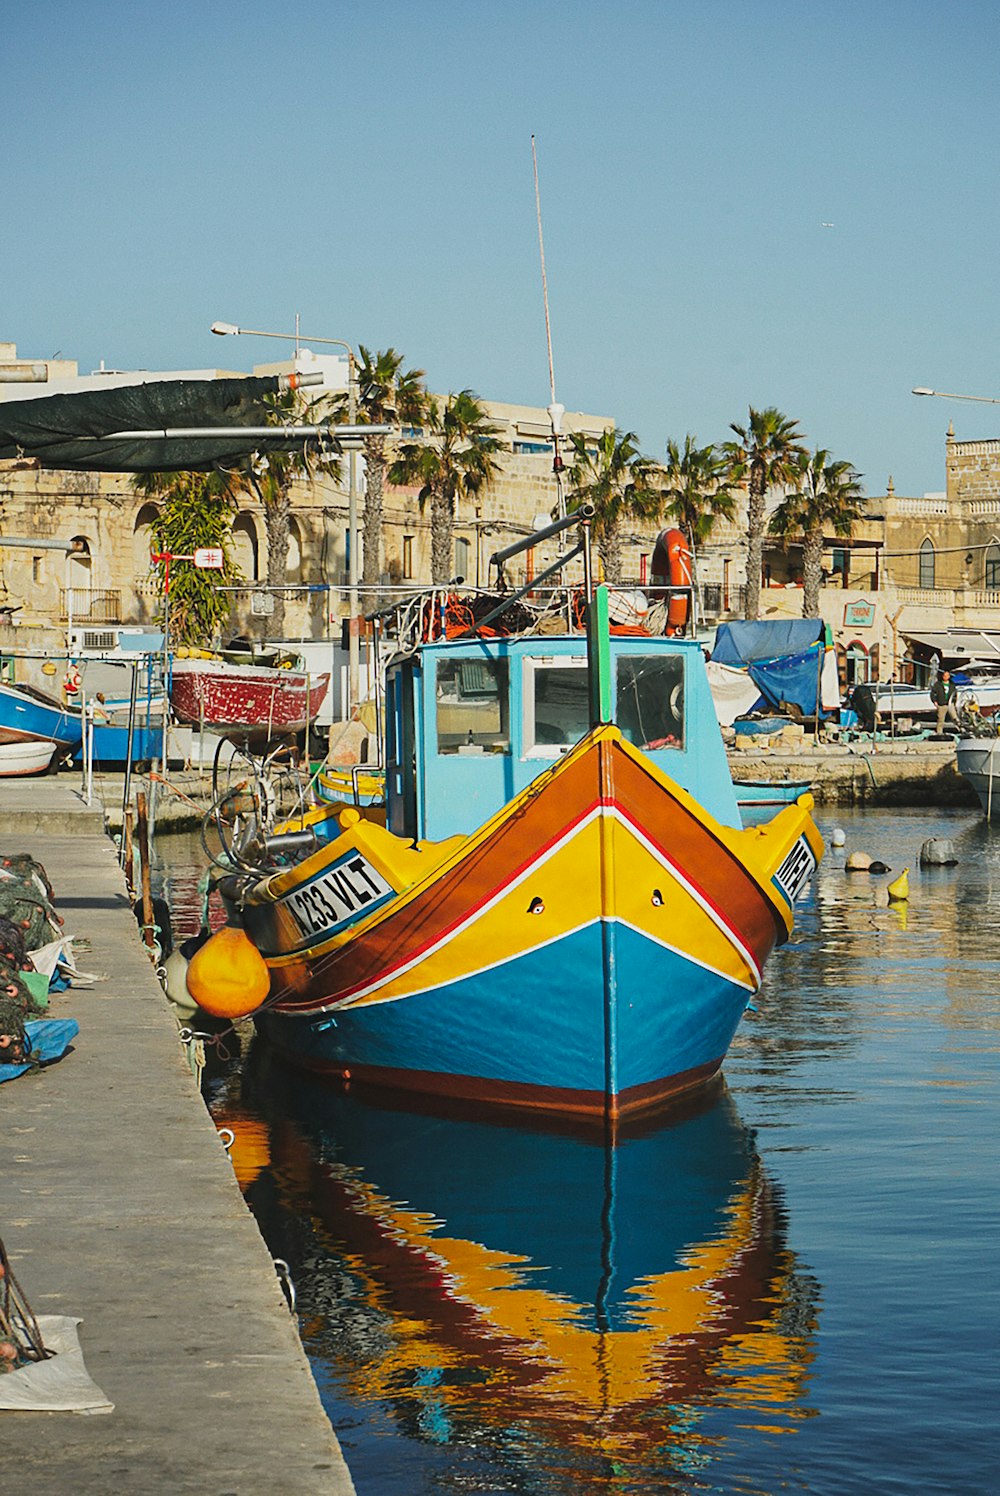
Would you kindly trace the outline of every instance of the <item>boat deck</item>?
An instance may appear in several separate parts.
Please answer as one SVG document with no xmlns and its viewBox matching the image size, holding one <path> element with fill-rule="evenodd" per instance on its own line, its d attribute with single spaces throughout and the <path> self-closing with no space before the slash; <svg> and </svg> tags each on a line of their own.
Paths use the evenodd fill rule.
<svg viewBox="0 0 1000 1496">
<path fill-rule="evenodd" d="M 0 1173 L 5 1183 L 2 1234 L 14 1271 L 35 1313 L 79 1316 L 81 1345 L 89 1374 L 115 1406 L 107 1416 L 25 1412 L 5 1414 L 11 1480 L 38 1496 L 91 1493 L 144 1496 L 151 1492 L 352 1493 L 354 1487 L 322 1406 L 269 1254 L 238 1189 L 233 1170 L 181 1052 L 176 1024 L 142 947 L 112 844 L 102 833 L 100 813 L 87 810 L 67 782 L 0 781 L 0 851 L 29 851 L 46 866 L 68 934 L 87 938 L 91 949 L 76 956 L 82 968 L 108 976 L 89 990 L 77 986 L 52 999 L 52 1017 L 74 1017 L 81 1027 L 72 1052 L 51 1068 L 7 1082 L 1 1089 Z"/>
</svg>

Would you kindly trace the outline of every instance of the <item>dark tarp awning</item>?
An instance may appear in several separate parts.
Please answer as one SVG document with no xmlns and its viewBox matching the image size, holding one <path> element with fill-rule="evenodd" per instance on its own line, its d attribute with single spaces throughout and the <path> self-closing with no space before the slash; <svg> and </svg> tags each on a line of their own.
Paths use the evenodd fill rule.
<svg viewBox="0 0 1000 1496">
<path fill-rule="evenodd" d="M 279 376 L 214 379 L 158 381 L 15 401 L 0 401 L 0 459 L 35 458 L 45 467 L 72 470 L 138 472 L 205 470 L 248 457 L 251 453 L 284 450 L 302 445 L 303 436 L 291 437 L 276 426 L 273 437 L 240 432 L 239 427 L 259 428 L 273 421 L 273 409 L 263 398 L 279 390 Z M 236 428 L 221 435 L 200 436 L 190 428 Z M 182 437 L 150 436 L 150 432 L 184 431 Z"/>
</svg>

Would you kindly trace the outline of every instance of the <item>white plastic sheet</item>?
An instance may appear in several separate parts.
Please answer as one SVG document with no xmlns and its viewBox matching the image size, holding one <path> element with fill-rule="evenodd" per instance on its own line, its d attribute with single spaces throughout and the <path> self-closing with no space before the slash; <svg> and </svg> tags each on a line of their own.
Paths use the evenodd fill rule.
<svg viewBox="0 0 1000 1496">
<path fill-rule="evenodd" d="M 86 1369 L 77 1331 L 80 1319 L 64 1316 L 38 1315 L 37 1322 L 44 1345 L 55 1354 L 48 1360 L 31 1364 L 0 1376 L 0 1411 L 25 1411 L 74 1412 L 90 1414 L 112 1412 L 114 1406 L 92 1380 Z"/>
<path fill-rule="evenodd" d="M 721 726 L 731 726 L 736 718 L 748 711 L 761 698 L 761 691 L 745 669 L 740 669 L 713 661 L 707 661 L 706 670 L 717 717 Z"/>
</svg>

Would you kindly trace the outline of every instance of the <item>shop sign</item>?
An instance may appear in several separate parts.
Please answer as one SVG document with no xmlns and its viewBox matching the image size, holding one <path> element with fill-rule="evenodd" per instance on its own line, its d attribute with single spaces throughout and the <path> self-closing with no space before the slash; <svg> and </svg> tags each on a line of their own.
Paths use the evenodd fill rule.
<svg viewBox="0 0 1000 1496">
<path fill-rule="evenodd" d="M 875 624 L 876 605 L 872 602 L 858 600 L 845 605 L 844 616 L 844 625 L 856 628 L 870 628 Z"/>
</svg>

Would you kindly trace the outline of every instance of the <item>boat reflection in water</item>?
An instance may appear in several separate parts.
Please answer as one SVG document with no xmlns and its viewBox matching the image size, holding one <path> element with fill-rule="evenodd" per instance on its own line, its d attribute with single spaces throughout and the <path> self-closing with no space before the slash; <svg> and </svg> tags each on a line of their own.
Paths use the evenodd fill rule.
<svg viewBox="0 0 1000 1496">
<path fill-rule="evenodd" d="M 266 1131 L 233 1108 L 216 1105 L 217 1120 L 236 1132 L 233 1162 L 273 1253 L 288 1259 L 298 1291 L 303 1334 L 336 1428 L 344 1403 L 351 1406 L 345 1450 L 360 1493 L 398 1487 L 363 1481 L 352 1446 L 361 1402 L 375 1422 L 393 1418 L 396 1435 L 474 1450 L 482 1460 L 529 1468 L 544 1490 L 665 1489 L 662 1482 L 738 1453 L 749 1431 L 785 1432 L 804 1414 L 816 1295 L 785 1246 L 782 1213 L 753 1143 L 721 1081 L 702 1102 L 617 1139 L 421 1112 L 289 1078 L 283 1089 L 271 1073 Z"/>
</svg>

